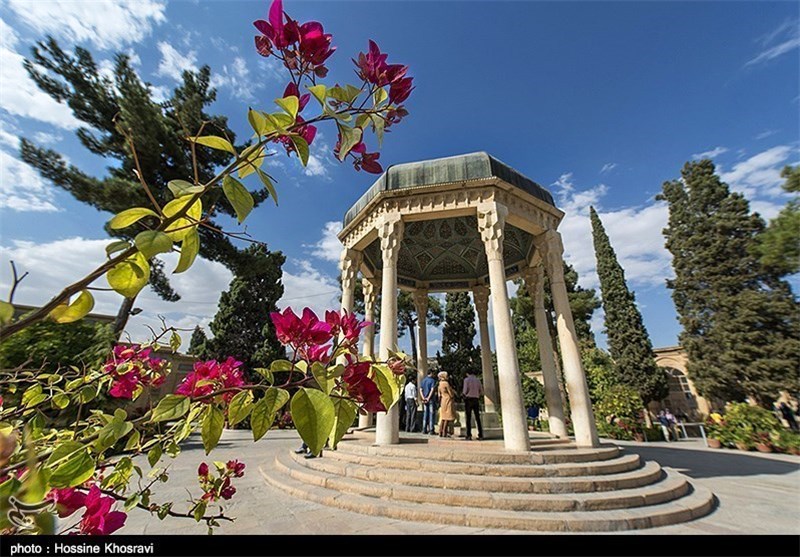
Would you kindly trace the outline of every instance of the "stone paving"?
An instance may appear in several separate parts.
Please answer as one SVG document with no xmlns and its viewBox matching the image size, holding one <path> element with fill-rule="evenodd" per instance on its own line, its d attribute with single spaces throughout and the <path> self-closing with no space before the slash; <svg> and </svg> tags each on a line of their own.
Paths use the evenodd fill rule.
<svg viewBox="0 0 800 557">
<path fill-rule="evenodd" d="M 184 444 L 183 451 L 170 465 L 171 481 L 157 487 L 155 501 L 174 500 L 176 511 L 186 508 L 186 486 L 197 495 L 196 470 L 200 461 L 239 459 L 247 464 L 246 476 L 236 480 L 237 494 L 226 505 L 226 514 L 236 518 L 235 523 L 224 523 L 217 533 L 234 534 L 523 534 L 517 530 L 481 529 L 402 521 L 359 514 L 293 498 L 267 485 L 258 469 L 259 465 L 271 463 L 277 454 L 296 448 L 300 442 L 295 431 L 272 431 L 257 443 L 253 443 L 249 431 L 225 431 L 218 447 L 210 456 L 206 456 L 198 439 L 193 438 Z M 695 521 L 678 525 L 631 532 L 654 534 L 800 534 L 800 457 L 708 449 L 698 439 L 671 443 L 617 443 L 628 451 L 683 473 L 694 483 L 710 489 L 718 497 L 719 505 L 710 515 Z M 205 534 L 205 527 L 191 520 L 169 519 L 163 522 L 143 511 L 133 510 L 120 534 Z"/>
</svg>

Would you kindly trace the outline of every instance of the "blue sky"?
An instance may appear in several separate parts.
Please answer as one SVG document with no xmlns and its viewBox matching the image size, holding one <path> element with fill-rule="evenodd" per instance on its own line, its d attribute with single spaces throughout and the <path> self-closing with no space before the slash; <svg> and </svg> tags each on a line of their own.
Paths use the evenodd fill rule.
<svg viewBox="0 0 800 557">
<path fill-rule="evenodd" d="M 567 216 L 561 226 L 568 260 L 575 265 L 585 286 L 597 286 L 587 211 L 591 203 L 598 209 L 633 287 L 655 346 L 674 345 L 680 330 L 664 279 L 671 274 L 669 254 L 662 247 L 667 208 L 653 199 L 663 181 L 677 178 L 684 162 L 704 154 L 712 156 L 731 187 L 746 194 L 761 215 L 774 216 L 787 199 L 780 193 L 780 168 L 797 163 L 800 113 L 798 4 L 793 2 L 305 2 L 286 0 L 285 9 L 298 21 L 319 20 L 339 48 L 330 62 L 329 82 L 353 80 L 351 59 L 373 38 L 394 62 L 409 64 L 417 88 L 407 103 L 411 115 L 388 135 L 380 158 L 383 165 L 486 150 L 551 190 Z M 66 46 L 85 45 L 105 68 L 117 50 L 130 53 L 142 77 L 152 83 L 155 95 L 164 95 L 183 70 L 210 64 L 219 95 L 212 111 L 227 115 L 234 131 L 247 134 L 246 107 L 269 108 L 287 81 L 278 66 L 254 53 L 252 20 L 266 17 L 268 2 L 59 1 L 1 0 L 0 11 L 0 288 L 7 291 L 10 258 L 32 274 L 18 291 L 18 302 L 37 303 L 102 260 L 106 238 L 101 226 L 110 216 L 85 206 L 50 185 L 16 158 L 19 136 L 56 148 L 82 169 L 101 175 L 107 162 L 85 152 L 73 135 L 78 125 L 68 110 L 37 91 L 20 66 L 34 42 L 50 32 Z M 336 132 L 322 127 L 308 169 L 280 155 L 273 164 L 281 205 L 262 204 L 247 221 L 249 233 L 286 254 L 284 304 L 322 309 L 336 305 L 337 222 L 375 177 L 334 161 L 330 153 Z M 146 311 L 131 321 L 129 334 L 140 339 L 160 313 L 181 327 L 207 323 L 231 275 L 219 264 L 202 261 L 173 283 L 185 300 L 171 305 L 144 291 L 138 304 Z M 111 296 L 99 295 L 97 311 L 114 312 L 118 301 Z M 439 333 L 430 331 L 430 351 L 438 349 Z M 602 314 L 597 313 L 593 328 L 602 330 Z"/>
</svg>

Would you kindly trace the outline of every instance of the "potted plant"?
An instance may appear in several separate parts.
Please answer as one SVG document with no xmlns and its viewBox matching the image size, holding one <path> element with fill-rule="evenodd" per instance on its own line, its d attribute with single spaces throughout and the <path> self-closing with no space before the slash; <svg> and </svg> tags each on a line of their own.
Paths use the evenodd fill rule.
<svg viewBox="0 0 800 557">
<path fill-rule="evenodd" d="M 707 440 L 706 441 L 708 447 L 711 448 L 718 449 L 723 447 L 723 443 L 722 439 L 725 435 L 725 424 L 723 420 L 716 421 L 709 418 L 706 423 Z"/>
<path fill-rule="evenodd" d="M 773 445 L 771 439 L 770 434 L 766 433 L 759 433 L 755 440 L 755 447 L 757 451 L 764 453 L 773 453 Z"/>
</svg>

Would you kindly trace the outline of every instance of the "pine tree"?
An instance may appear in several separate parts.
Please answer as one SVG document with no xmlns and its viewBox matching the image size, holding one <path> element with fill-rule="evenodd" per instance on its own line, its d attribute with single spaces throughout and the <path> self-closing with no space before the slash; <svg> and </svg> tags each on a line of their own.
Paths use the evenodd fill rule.
<svg viewBox="0 0 800 557">
<path fill-rule="evenodd" d="M 31 60 L 25 60 L 25 68 L 39 88 L 57 101 L 67 103 L 76 118 L 86 125 L 76 132 L 80 142 L 89 152 L 113 160 L 103 177 L 95 177 L 85 173 L 56 151 L 40 147 L 26 138 L 21 140 L 21 158 L 39 171 L 42 176 L 80 201 L 103 211 L 115 213 L 134 206 L 150 206 L 150 201 L 134 172 L 136 165 L 130 146 L 120 128 L 130 131 L 136 149 L 142 177 L 151 188 L 153 195 L 161 206 L 173 198 L 166 184 L 173 179 L 192 180 L 195 175 L 190 144 L 185 138 L 196 133 L 206 121 L 205 132 L 225 135 L 233 142 L 236 136 L 229 128 L 225 117 L 206 114 L 205 110 L 217 97 L 210 85 L 210 69 L 206 66 L 195 72 L 185 71 L 181 83 L 165 103 L 154 102 L 150 85 L 142 81 L 132 66 L 127 55 L 116 55 L 112 79 L 102 74 L 89 51 L 77 46 L 72 54 L 65 52 L 52 37 L 33 46 Z M 226 236 L 200 226 L 201 243 L 200 254 L 207 259 L 218 261 L 235 270 L 238 251 Z M 231 155 L 220 150 L 197 149 L 197 178 L 203 183 L 215 175 L 215 169 L 231 160 Z M 150 287 L 164 300 L 177 301 L 179 296 L 171 287 L 159 259 L 153 259 Z M 215 207 L 214 212 L 230 215 L 235 214 L 225 196 L 213 192 L 204 198 L 205 207 Z M 114 327 L 117 333 L 121 332 L 127 321 L 134 299 L 125 299 Z M 130 230 L 107 230 L 117 237 L 131 238 Z M 253 193 L 256 205 L 266 198 L 264 191 Z M 213 220 L 210 225 L 220 228 Z"/>
<path fill-rule="evenodd" d="M 480 350 L 474 346 L 474 339 L 476 334 L 475 323 L 475 310 L 468 292 L 459 292 L 455 293 L 446 293 L 446 299 L 442 340 L 442 353 L 437 358 L 440 368 L 449 373 L 452 378 L 451 384 L 458 385 L 466 375 L 467 371 L 472 370 L 479 371 L 481 367 L 480 358 Z"/>
<path fill-rule="evenodd" d="M 240 266 L 227 291 L 221 294 L 217 312 L 209 327 L 214 336 L 206 342 L 205 358 L 223 359 L 231 356 L 243 362 L 247 371 L 256 367 L 268 367 L 273 360 L 283 357 L 284 351 L 277 339 L 269 313 L 277 310 L 276 304 L 283 294 L 282 275 L 281 267 L 285 261 L 285 256 L 280 252 L 270 252 L 262 245 L 254 245 L 241 252 L 245 262 Z"/>
<path fill-rule="evenodd" d="M 635 301 L 635 294 L 628 289 L 623 270 L 597 213 L 594 208 L 590 206 L 590 217 L 603 307 L 605 315 L 605 329 L 610 353 L 614 362 L 614 369 L 621 382 L 637 391 L 645 405 L 649 402 L 664 399 L 669 392 L 668 378 L 662 369 L 656 364 L 650 339 Z"/>
<path fill-rule="evenodd" d="M 200 358 L 204 357 L 206 349 L 206 344 L 208 340 L 203 328 L 197 325 L 194 330 L 190 339 L 190 343 L 188 349 L 189 354 Z"/>
<path fill-rule="evenodd" d="M 682 170 L 682 179 L 664 183 L 661 198 L 669 203 L 669 225 L 664 231 L 667 249 L 672 253 L 675 278 L 667 281 L 683 328 L 679 339 L 689 356 L 688 373 L 703 396 L 727 400 L 741 400 L 747 396 L 766 407 L 784 389 L 796 392 L 800 386 L 797 370 L 800 345 L 800 308 L 789 286 L 774 268 L 765 267 L 754 252 L 753 246 L 766 225 L 757 214 L 751 214 L 747 200 L 740 194 L 731 192 L 715 173 L 715 168 L 710 159 L 687 163 Z"/>
<path fill-rule="evenodd" d="M 784 191 L 796 194 L 758 237 L 758 241 L 754 247 L 755 252 L 760 258 L 763 265 L 774 269 L 779 275 L 787 275 L 797 273 L 800 269 L 800 166 L 791 167 L 786 165 L 781 174 L 786 180 L 783 186 Z"/>
</svg>

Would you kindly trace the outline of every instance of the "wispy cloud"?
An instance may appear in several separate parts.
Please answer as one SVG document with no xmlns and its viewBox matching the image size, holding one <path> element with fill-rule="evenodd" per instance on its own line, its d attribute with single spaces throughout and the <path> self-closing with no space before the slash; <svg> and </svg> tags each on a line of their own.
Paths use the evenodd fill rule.
<svg viewBox="0 0 800 557">
<path fill-rule="evenodd" d="M 216 88 L 227 89 L 231 95 L 233 97 L 246 102 L 255 100 L 255 91 L 261 87 L 261 81 L 251 79 L 245 60 L 238 56 L 233 59 L 232 63 L 223 65 L 222 69 L 212 74 L 210 85 Z"/>
<path fill-rule="evenodd" d="M 310 249 L 311 255 L 326 261 L 338 263 L 342 250 L 342 245 L 338 238 L 338 233 L 342 230 L 342 225 L 341 221 L 332 221 L 325 223 L 322 232 L 322 236 L 319 241 L 311 245 L 305 245 L 303 246 Z"/>
<path fill-rule="evenodd" d="M 54 212 L 59 210 L 54 204 L 52 187 L 49 186 L 33 168 L 13 156 L 4 150 L 0 150 L 0 207 L 13 211 L 24 212 Z"/>
<path fill-rule="evenodd" d="M 601 175 L 603 173 L 609 172 L 618 166 L 618 164 L 613 162 L 608 163 L 604 164 L 600 171 Z"/>
<path fill-rule="evenodd" d="M 713 149 L 693 154 L 692 157 L 694 159 L 703 159 L 705 158 L 712 159 L 726 152 L 728 152 L 728 148 L 720 146 L 713 148 Z"/>
<path fill-rule="evenodd" d="M 776 134 L 780 130 L 766 130 L 756 135 L 755 138 L 757 140 L 761 140 Z"/>
<path fill-rule="evenodd" d="M 746 62 L 745 67 L 752 66 L 767 62 L 800 47 L 800 21 L 796 19 L 791 19 L 784 22 L 775 29 L 758 40 L 762 49 L 756 56 Z"/>
<path fill-rule="evenodd" d="M 197 58 L 196 51 L 191 50 L 185 53 L 181 53 L 170 44 L 164 41 L 158 42 L 158 49 L 161 55 L 161 59 L 156 72 L 157 76 L 167 77 L 180 82 L 184 71 L 197 71 Z"/>
<path fill-rule="evenodd" d="M 798 150 L 796 146 L 784 145 L 779 145 L 758 153 L 743 161 L 736 163 L 731 170 L 726 172 L 720 166 L 719 170 L 721 178 L 730 185 L 733 190 L 742 193 L 750 200 L 763 196 L 779 197 L 783 194 L 781 186 L 784 180 L 780 175 L 782 168 L 787 164 L 792 164 L 798 162 Z"/>
</svg>

